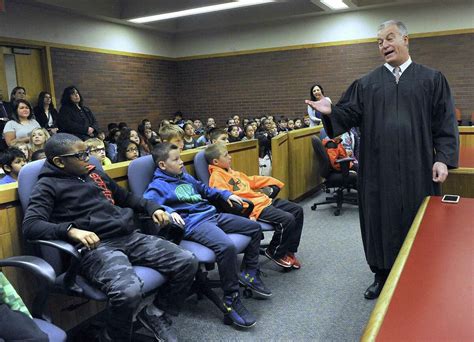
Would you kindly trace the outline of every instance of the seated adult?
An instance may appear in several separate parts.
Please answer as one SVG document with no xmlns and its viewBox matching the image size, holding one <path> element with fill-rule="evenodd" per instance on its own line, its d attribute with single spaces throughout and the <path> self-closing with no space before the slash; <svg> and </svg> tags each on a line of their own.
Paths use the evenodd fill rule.
<svg viewBox="0 0 474 342">
<path fill-rule="evenodd" d="M 54 106 L 52 102 L 52 95 L 48 92 L 43 91 L 39 93 L 37 105 L 34 109 L 35 119 L 39 122 L 40 126 L 48 130 L 49 134 L 51 135 L 57 132 L 58 130 L 56 122 L 57 121 L 58 113 Z"/>
<path fill-rule="evenodd" d="M 101 341 L 130 341 L 134 317 L 159 340 L 176 340 L 176 334 L 171 327 L 169 318 L 163 314 L 168 311 L 176 313 L 190 288 L 197 268 L 197 260 L 191 253 L 170 242 L 151 235 L 146 235 L 138 232 L 134 223 L 134 211 L 145 213 L 151 216 L 156 223 L 163 224 L 169 222 L 169 217 L 161 206 L 138 197 L 120 187 L 107 175 L 88 163 L 89 152 L 84 142 L 74 135 L 57 133 L 48 141 L 45 148 L 47 158 L 31 195 L 30 202 L 23 221 L 23 236 L 27 239 L 64 240 L 83 245 L 80 272 L 89 281 L 106 294 L 109 299 L 107 309 L 108 314 Z M 154 302 L 147 305 L 139 312 L 143 297 L 143 282 L 133 270 L 132 265 L 146 266 L 164 274 L 168 278 L 168 282 L 157 296 Z"/>
<path fill-rule="evenodd" d="M 70 133 L 84 140 L 86 140 L 97 135 L 99 127 L 95 117 L 91 110 L 83 105 L 83 98 L 78 89 L 74 86 L 70 86 L 64 89 L 61 100 L 61 106 L 57 122 L 59 130 L 64 133 Z"/>
<path fill-rule="evenodd" d="M 15 87 L 14 87 L 10 95 L 10 102 L 4 102 L 3 104 L 6 111 L 10 120 L 11 119 L 14 112 L 15 104 L 17 100 L 26 100 L 26 90 L 24 87 L 19 86 Z"/>
<path fill-rule="evenodd" d="M 19 100 L 15 102 L 14 111 L 12 115 L 12 120 L 8 121 L 4 128 L 3 133 L 5 141 L 8 146 L 18 142 L 22 142 L 29 143 L 30 138 L 29 135 L 33 129 L 40 127 L 39 123 L 33 118 L 33 110 L 29 102 L 25 100 Z"/>
</svg>

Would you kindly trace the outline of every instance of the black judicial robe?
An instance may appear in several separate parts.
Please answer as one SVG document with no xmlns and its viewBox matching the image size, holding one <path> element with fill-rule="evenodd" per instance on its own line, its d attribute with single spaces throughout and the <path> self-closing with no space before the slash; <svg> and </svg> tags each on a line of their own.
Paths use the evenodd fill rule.
<svg viewBox="0 0 474 342">
<path fill-rule="evenodd" d="M 432 182 L 432 167 L 435 161 L 443 162 L 450 168 L 457 167 L 458 159 L 459 138 L 453 100 L 447 80 L 440 72 L 413 62 L 402 74 L 398 84 L 396 84 L 394 75 L 383 65 L 352 83 L 337 105 L 332 107 L 332 113 L 328 116 L 323 116 L 323 123 L 327 132 L 330 137 L 338 136 L 353 127 L 360 126 L 361 140 L 358 176 L 360 222 L 365 254 L 368 264 L 383 269 L 390 269 L 394 262 L 420 205 L 425 196 L 439 194 L 439 184 Z"/>
</svg>

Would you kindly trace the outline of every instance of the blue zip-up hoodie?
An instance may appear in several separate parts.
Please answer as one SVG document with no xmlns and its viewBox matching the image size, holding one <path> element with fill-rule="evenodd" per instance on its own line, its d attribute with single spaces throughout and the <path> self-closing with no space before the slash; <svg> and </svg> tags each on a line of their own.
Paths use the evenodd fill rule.
<svg viewBox="0 0 474 342">
<path fill-rule="evenodd" d="M 208 200 L 214 201 L 220 199 L 226 201 L 233 194 L 229 191 L 212 188 L 201 182 L 185 172 L 179 175 L 171 175 L 163 171 L 159 168 L 156 168 L 153 179 L 144 194 L 144 198 L 153 201 L 161 206 L 169 214 L 176 212 L 182 217 L 185 222 L 185 236 L 188 236 L 199 224 L 212 218 L 216 215 L 216 208 L 210 204 Z"/>
</svg>

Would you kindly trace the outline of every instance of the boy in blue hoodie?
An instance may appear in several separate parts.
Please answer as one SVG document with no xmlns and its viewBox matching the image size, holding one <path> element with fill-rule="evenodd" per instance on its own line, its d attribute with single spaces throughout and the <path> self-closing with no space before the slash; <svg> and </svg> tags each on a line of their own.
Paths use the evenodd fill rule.
<svg viewBox="0 0 474 342">
<path fill-rule="evenodd" d="M 265 287 L 259 275 L 259 250 L 261 231 L 259 224 L 246 218 L 226 213 L 217 213 L 216 209 L 208 201 L 223 200 L 228 202 L 231 207 L 233 202 L 243 203 L 240 198 L 228 191 L 211 188 L 185 173 L 178 146 L 167 143 L 157 145 L 151 154 L 157 167 L 152 181 L 145 192 L 144 197 L 157 203 L 169 214 L 174 222 L 183 225 L 185 229 L 185 238 L 199 243 L 215 251 L 221 283 L 224 293 L 224 305 L 228 311 L 225 316 L 224 323 L 245 327 L 250 327 L 256 324 L 256 319 L 243 305 L 240 300 L 239 289 L 239 282 L 249 287 L 262 296 L 271 297 L 271 291 Z M 235 247 L 233 243 L 226 233 L 236 233 L 251 236 L 251 241 L 247 247 L 243 259 L 243 271 L 239 274 L 237 266 L 237 257 Z"/>
</svg>

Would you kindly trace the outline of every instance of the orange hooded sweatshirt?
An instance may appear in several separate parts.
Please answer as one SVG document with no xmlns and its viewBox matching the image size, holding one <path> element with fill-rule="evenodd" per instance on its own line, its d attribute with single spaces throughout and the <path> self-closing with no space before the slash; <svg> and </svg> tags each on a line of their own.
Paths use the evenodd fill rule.
<svg viewBox="0 0 474 342">
<path fill-rule="evenodd" d="M 209 165 L 210 178 L 208 186 L 230 191 L 234 194 L 242 198 L 250 200 L 255 205 L 250 217 L 258 219 L 263 209 L 272 204 L 272 200 L 262 192 L 254 191 L 267 186 L 275 185 L 281 188 L 284 186 L 284 183 L 274 178 L 265 176 L 248 176 L 243 173 L 231 169 L 227 170 L 213 165 Z"/>
</svg>

